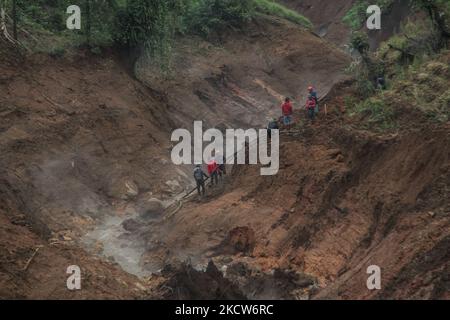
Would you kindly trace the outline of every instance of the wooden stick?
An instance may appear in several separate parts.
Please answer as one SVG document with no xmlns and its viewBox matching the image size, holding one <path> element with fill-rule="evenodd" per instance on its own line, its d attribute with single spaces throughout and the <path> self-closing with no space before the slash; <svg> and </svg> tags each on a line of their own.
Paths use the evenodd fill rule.
<svg viewBox="0 0 450 320">
<path fill-rule="evenodd" d="M 34 258 L 40 249 L 40 248 L 44 247 L 41 245 L 37 247 L 34 252 L 32 256 L 30 257 L 25 266 L 22 270 L 22 271 L 26 271 Z"/>
</svg>

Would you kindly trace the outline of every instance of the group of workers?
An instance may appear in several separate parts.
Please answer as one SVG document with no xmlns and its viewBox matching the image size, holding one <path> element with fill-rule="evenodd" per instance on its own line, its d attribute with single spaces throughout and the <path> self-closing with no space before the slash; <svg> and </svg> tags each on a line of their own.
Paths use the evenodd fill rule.
<svg viewBox="0 0 450 320">
<path fill-rule="evenodd" d="M 308 86 L 308 97 L 305 105 L 306 109 L 307 116 L 313 123 L 316 117 L 319 112 L 319 105 L 318 96 L 316 91 L 313 86 Z M 290 98 L 286 98 L 284 102 L 281 107 L 282 113 L 282 122 L 286 129 L 290 130 L 293 123 L 293 109 L 292 102 Z M 269 124 L 269 129 L 275 125 Z"/>
<path fill-rule="evenodd" d="M 226 160 L 224 156 L 219 153 L 209 161 L 207 167 L 209 176 L 204 172 L 201 165 L 197 165 L 194 169 L 194 177 L 196 181 L 196 186 L 199 196 L 204 196 L 206 192 L 205 185 L 206 180 L 210 178 L 212 186 L 218 185 L 219 181 L 226 173 Z M 281 107 L 282 113 L 282 119 L 271 119 L 267 128 L 268 134 L 268 138 L 271 139 L 271 134 L 272 130 L 279 129 L 279 124 L 280 120 L 286 129 L 289 131 L 293 123 L 293 106 L 290 98 L 286 98 Z M 308 86 L 308 96 L 306 104 L 306 110 L 308 118 L 314 123 L 316 116 L 319 112 L 319 102 L 317 93 L 313 86 Z"/>
<path fill-rule="evenodd" d="M 207 165 L 207 168 L 209 176 L 203 171 L 202 166 L 198 164 L 194 169 L 194 177 L 196 181 L 196 186 L 199 196 L 204 196 L 206 192 L 205 183 L 207 179 L 211 178 L 211 184 L 213 187 L 219 184 L 219 177 L 221 181 L 226 174 L 226 160 L 224 156 L 219 153 L 218 152 L 216 157 L 211 158 Z"/>
</svg>

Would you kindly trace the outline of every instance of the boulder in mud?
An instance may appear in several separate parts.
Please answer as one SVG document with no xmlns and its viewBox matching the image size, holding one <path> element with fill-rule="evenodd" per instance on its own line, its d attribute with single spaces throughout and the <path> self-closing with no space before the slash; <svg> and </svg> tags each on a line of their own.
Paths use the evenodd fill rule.
<svg viewBox="0 0 450 320">
<path fill-rule="evenodd" d="M 237 284 L 242 292 L 250 299 L 262 300 L 271 299 L 303 300 L 308 299 L 315 290 L 317 281 L 314 277 L 288 269 L 273 269 L 270 273 L 263 272 L 257 268 L 244 262 L 238 262 L 227 267 L 227 278 Z"/>
<path fill-rule="evenodd" d="M 139 188 L 135 182 L 129 179 L 125 179 L 121 179 L 113 180 L 108 191 L 108 196 L 112 197 L 112 198 L 124 200 L 129 200 L 135 198 L 139 193 Z"/>
<path fill-rule="evenodd" d="M 162 275 L 165 280 L 158 288 L 162 299 L 177 300 L 246 300 L 245 296 L 234 283 L 223 277 L 223 275 L 217 268 L 213 262 L 209 262 L 206 271 L 197 271 L 190 265 L 185 263 L 180 265 L 167 265 L 162 271 Z"/>
<path fill-rule="evenodd" d="M 237 253 L 252 254 L 256 243 L 256 239 L 254 230 L 248 227 L 236 227 L 230 231 L 225 241 L 225 245 L 232 249 L 233 253 Z"/>
<path fill-rule="evenodd" d="M 152 199 L 145 201 L 141 202 L 138 206 L 138 210 L 140 217 L 147 220 L 148 219 L 155 219 L 161 216 L 164 212 L 164 206 L 162 202 L 160 200 L 156 199 Z"/>
<path fill-rule="evenodd" d="M 122 224 L 123 229 L 129 232 L 135 232 L 141 227 L 141 223 L 133 219 L 126 219 Z"/>
</svg>

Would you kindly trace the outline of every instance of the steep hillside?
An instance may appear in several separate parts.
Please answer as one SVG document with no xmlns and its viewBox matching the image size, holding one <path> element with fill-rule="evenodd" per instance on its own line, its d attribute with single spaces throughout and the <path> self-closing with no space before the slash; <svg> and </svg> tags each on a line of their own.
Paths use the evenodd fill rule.
<svg viewBox="0 0 450 320">
<path fill-rule="evenodd" d="M 289 7 L 302 13 L 309 18 L 314 25 L 314 29 L 317 34 L 331 42 L 340 46 L 348 43 L 350 30 L 348 26 L 344 24 L 342 20 L 346 14 L 351 8 L 356 1 L 354 0 L 339 0 L 330 2 L 325 0 L 282 0 L 281 2 L 285 4 Z"/>
<path fill-rule="evenodd" d="M 50 293 L 37 286 L 25 290 L 25 282 L 44 270 L 62 270 L 61 279 L 66 276 L 60 251 L 51 247 L 53 242 L 69 245 L 68 255 L 90 265 L 76 246 L 81 246 L 119 264 L 127 271 L 140 275 L 147 274 L 139 265 L 140 256 L 145 250 L 145 243 L 129 240 L 121 223 L 131 218 L 159 215 L 187 188 L 191 187 L 190 167 L 174 167 L 170 161 L 170 132 L 179 127 L 191 129 L 192 121 L 201 119 L 210 125 L 228 125 L 236 127 L 264 126 L 269 115 L 278 115 L 279 102 L 287 94 L 301 101 L 307 84 L 314 82 L 324 94 L 335 82 L 343 78 L 343 70 L 349 60 L 346 56 L 297 25 L 278 18 L 260 17 L 243 35 L 239 30 L 225 34 L 221 45 L 214 45 L 198 38 L 182 39 L 174 49 L 174 66 L 170 75 L 141 62 L 136 69 L 139 81 L 133 78 L 116 55 L 109 53 L 100 56 L 85 52 L 68 53 L 63 57 L 44 55 L 24 56 L 15 50 L 2 47 L 2 72 L 0 76 L 0 112 L 4 120 L 0 128 L 0 176 L 1 216 L 10 226 L 0 236 L 1 248 L 6 253 L 1 260 L 4 288 L 11 288 L 11 282 L 21 290 L 17 297 L 57 297 L 59 291 Z M 46 249 L 41 248 L 23 277 L 18 270 L 38 245 L 44 245 Z M 33 241 L 11 242 L 12 234 L 18 234 L 24 226 Z M 89 297 L 109 288 L 100 287 L 99 291 L 88 291 Z M 317 71 L 316 64 L 323 64 L 328 70 Z M 125 296 L 130 292 L 125 289 L 116 296 Z M 42 253 L 56 258 L 42 259 Z M 322 56 L 311 55 L 312 48 Z M 26 252 L 17 257 L 15 250 Z M 23 227 L 16 227 L 14 221 L 18 221 Z M 42 237 L 37 239 L 30 231 Z"/>
<path fill-rule="evenodd" d="M 340 47 L 348 42 L 349 30 L 341 21 L 355 1 L 284 1 L 287 5 L 308 15 L 315 24 L 320 37 L 282 15 L 267 15 L 260 11 L 240 11 L 232 24 L 202 36 L 197 23 L 188 24 L 190 32 L 163 29 L 167 20 L 157 21 L 154 37 L 170 34 L 175 41 L 166 43 L 168 65 L 161 65 L 160 56 L 141 52 L 133 69 L 129 69 L 130 52 L 139 52 L 140 46 L 124 51 L 94 47 L 88 38 L 86 46 L 48 54 L 17 49 L 0 39 L 0 185 L 0 298 L 108 299 L 449 299 L 450 177 L 449 76 L 450 54 L 446 51 L 419 54 L 404 60 L 405 52 L 387 45 L 376 55 L 370 53 L 347 69 L 352 59 Z M 202 120 L 207 128 L 265 128 L 268 118 L 280 116 L 280 102 L 287 96 L 293 98 L 295 126 L 281 132 L 280 174 L 261 177 L 259 166 L 231 166 L 219 187 L 208 187 L 204 199 L 185 193 L 192 188 L 192 165 L 174 166 L 170 160 L 172 130 L 180 128 L 192 129 L 193 121 Z M 307 121 L 304 108 L 308 85 L 315 85 L 321 99 L 321 111 L 315 124 Z M 404 15 L 404 3 L 394 2 L 386 31 L 371 36 L 372 46 L 394 33 Z M 66 288 L 67 266 L 81 266 L 84 290 L 74 293 Z M 371 264 L 382 267 L 382 290 L 367 290 L 367 269 Z M 154 8 L 144 1 L 124 13 L 132 22 Z M 368 75 L 380 64 L 385 70 L 386 86 L 377 88 Z M 204 23 L 210 23 L 207 11 L 197 16 Z M 356 70 L 352 79 L 344 70 Z M 56 39 L 54 34 L 46 32 L 48 39 Z M 185 12 L 185 19 L 192 18 L 192 12 Z M 210 3 L 203 0 L 203 11 Z M 173 19 L 174 12 L 164 18 Z"/>
<path fill-rule="evenodd" d="M 420 299 L 441 298 L 448 299 L 448 275 L 449 268 L 448 245 L 450 225 L 450 210 L 447 195 L 450 188 L 449 165 L 449 126 L 416 122 L 415 129 L 405 129 L 395 134 L 376 134 L 354 128 L 352 123 L 331 115 L 319 125 L 304 127 L 293 133 L 282 135 L 281 172 L 275 177 L 260 177 L 258 167 L 235 167 L 226 189 L 202 202 L 192 201 L 167 219 L 141 228 L 142 237 L 148 242 L 148 252 L 143 258 L 149 268 L 158 268 L 167 263 L 187 259 L 200 269 L 210 259 L 234 281 L 249 298 L 286 298 L 290 299 L 311 298 L 365 299 L 372 298 L 416 298 Z M 383 274 L 383 290 L 370 292 L 366 286 L 367 268 L 372 265 L 381 266 Z M 343 98 L 338 96 L 328 102 L 335 109 Z"/>
<path fill-rule="evenodd" d="M 317 34 L 329 41 L 341 47 L 345 47 L 349 42 L 352 29 L 349 24 L 345 21 L 349 12 L 357 2 L 357 0 L 339 0 L 335 1 L 319 0 L 282 0 L 281 2 L 285 4 L 289 7 L 303 14 L 310 19 L 314 25 L 314 29 Z M 388 8 L 382 8 L 382 26 L 381 30 L 368 31 L 371 49 L 376 50 L 382 42 L 387 40 L 393 35 L 400 31 L 402 23 L 409 19 L 414 19 L 415 15 L 407 1 L 399 0 L 394 0 Z M 365 23 L 360 26 L 365 31 Z M 373 4 L 379 3 L 375 1 Z"/>
<path fill-rule="evenodd" d="M 269 117 L 278 116 L 280 102 L 288 95 L 298 104 L 303 104 L 307 96 L 306 88 L 312 83 L 316 86 L 321 96 L 325 96 L 334 84 L 345 78 L 344 71 L 350 60 L 347 55 L 293 23 L 277 18 L 265 16 L 255 21 L 242 32 L 229 32 L 221 36 L 220 46 L 216 46 L 200 38 L 191 38 L 181 39 L 176 43 L 171 73 L 164 76 L 143 57 L 137 65 L 137 77 L 168 100 L 170 119 L 177 120 L 177 125 L 184 126 L 191 121 L 202 119 L 211 126 L 220 125 L 245 128 L 265 126 Z"/>
</svg>

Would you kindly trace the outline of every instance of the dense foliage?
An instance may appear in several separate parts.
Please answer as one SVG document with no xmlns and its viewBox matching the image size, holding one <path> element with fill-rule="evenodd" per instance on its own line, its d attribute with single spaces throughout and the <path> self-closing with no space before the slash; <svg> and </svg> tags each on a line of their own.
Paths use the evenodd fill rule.
<svg viewBox="0 0 450 320">
<path fill-rule="evenodd" d="M 366 31 L 363 27 L 366 16 L 365 10 L 369 4 L 367 0 L 358 0 L 347 14 L 344 20 L 354 29 L 350 41 L 350 47 L 359 53 L 358 58 L 348 69 L 355 80 L 355 88 L 358 93 L 358 99 L 347 99 L 346 104 L 352 115 L 358 115 L 365 118 L 368 127 L 384 130 L 395 129 L 396 120 L 399 116 L 399 109 L 411 108 L 422 111 L 426 116 L 434 121 L 447 122 L 450 118 L 450 92 L 448 88 L 449 76 L 449 57 L 447 49 L 450 42 L 450 0 L 412 0 L 408 2 L 412 11 L 419 10 L 420 14 L 414 15 L 403 23 L 400 31 L 389 39 L 375 52 L 369 51 L 369 39 Z M 377 86 L 377 80 L 380 76 L 385 79 L 385 88 L 381 89 Z M 381 1 L 387 9 L 393 1 Z"/>
<path fill-rule="evenodd" d="M 223 31 L 230 28 L 236 29 L 244 28 L 246 24 L 258 14 L 267 14 L 281 17 L 306 27 L 310 27 L 311 23 L 301 15 L 279 4 L 273 0 L 119 0 L 84 0 L 79 3 L 82 13 L 82 30 L 76 32 L 67 30 L 65 20 L 67 19 L 66 8 L 74 2 L 69 0 L 1 0 L 7 12 L 11 12 L 12 3 L 16 1 L 18 9 L 17 20 L 21 29 L 28 34 L 41 35 L 52 35 L 54 44 L 59 42 L 54 38 L 59 35 L 62 48 L 68 41 L 77 45 L 86 45 L 91 48 L 99 48 L 114 45 L 145 49 L 148 53 L 166 55 L 170 50 L 173 38 L 177 34 L 194 34 L 206 37 Z"/>
</svg>

